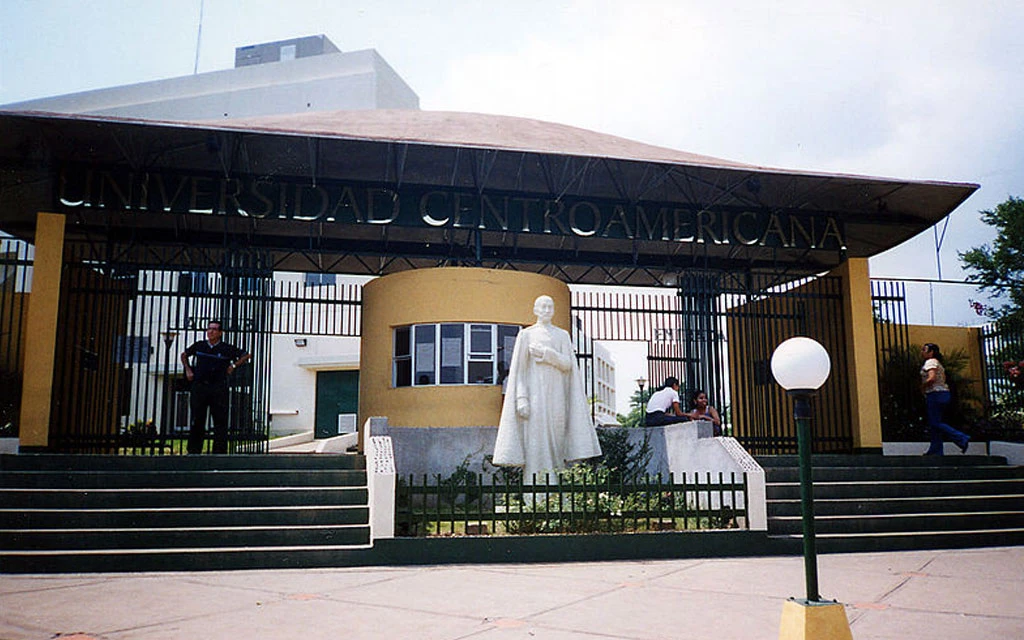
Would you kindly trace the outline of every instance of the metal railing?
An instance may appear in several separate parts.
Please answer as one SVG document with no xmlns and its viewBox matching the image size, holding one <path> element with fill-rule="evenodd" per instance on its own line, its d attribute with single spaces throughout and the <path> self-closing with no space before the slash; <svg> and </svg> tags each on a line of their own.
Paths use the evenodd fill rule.
<svg viewBox="0 0 1024 640">
<path fill-rule="evenodd" d="M 457 474 L 444 479 L 440 476 L 412 476 L 398 479 L 395 535 L 406 537 L 467 535 L 513 535 L 549 533 L 641 532 L 671 530 L 748 529 L 746 474 L 685 473 L 679 481 L 671 474 L 666 480 L 660 475 L 627 480 L 616 479 L 610 474 L 598 474 L 578 467 L 569 471 L 537 478 L 529 485 L 503 474 L 485 476 L 473 473 Z"/>
</svg>

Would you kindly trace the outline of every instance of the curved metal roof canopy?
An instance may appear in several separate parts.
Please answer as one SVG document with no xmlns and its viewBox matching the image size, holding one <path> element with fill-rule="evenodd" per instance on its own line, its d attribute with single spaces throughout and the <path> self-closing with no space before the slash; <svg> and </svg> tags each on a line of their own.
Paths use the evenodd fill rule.
<svg viewBox="0 0 1024 640">
<path fill-rule="evenodd" d="M 215 122 L 161 122 L 37 113 L 0 112 L 0 228 L 25 238 L 31 235 L 37 210 L 69 213 L 68 237 L 130 241 L 154 255 L 164 247 L 187 245 L 210 252 L 231 248 L 263 248 L 271 254 L 274 268 L 381 274 L 415 267 L 462 264 L 541 271 L 574 283 L 662 284 L 676 272 L 695 267 L 810 274 L 832 268 L 846 257 L 867 257 L 897 245 L 945 217 L 978 188 L 978 184 L 917 181 L 772 169 L 701 156 L 546 122 L 476 114 L 412 111 L 315 113 Z M 186 263 L 195 257 L 166 250 Z"/>
</svg>

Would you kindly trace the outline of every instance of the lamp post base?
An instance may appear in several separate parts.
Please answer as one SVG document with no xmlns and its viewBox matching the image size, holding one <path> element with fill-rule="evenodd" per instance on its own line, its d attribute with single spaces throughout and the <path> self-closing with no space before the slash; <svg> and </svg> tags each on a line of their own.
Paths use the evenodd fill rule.
<svg viewBox="0 0 1024 640">
<path fill-rule="evenodd" d="M 813 601 L 791 598 L 784 603 L 779 636 L 779 640 L 852 640 L 852 635 L 843 604 L 835 602 Z"/>
</svg>

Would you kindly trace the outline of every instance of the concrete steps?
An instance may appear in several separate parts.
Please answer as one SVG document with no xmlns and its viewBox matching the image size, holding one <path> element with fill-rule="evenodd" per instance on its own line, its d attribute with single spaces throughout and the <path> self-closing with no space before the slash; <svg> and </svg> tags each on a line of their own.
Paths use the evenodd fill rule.
<svg viewBox="0 0 1024 640">
<path fill-rule="evenodd" d="M 154 457 L 26 454 L 0 456 L 0 572 L 180 570 L 325 566 L 343 564 L 347 555 L 370 547 L 369 509 L 364 457 L 353 455 L 164 456 Z"/>
<path fill-rule="evenodd" d="M 815 529 L 819 552 L 873 551 L 990 546 L 1024 544 L 1024 468 L 1007 465 L 1004 458 L 985 456 L 947 456 L 943 457 L 862 455 L 858 456 L 825 455 L 812 457 L 815 505 Z M 765 470 L 769 537 L 799 552 L 802 536 L 798 459 L 794 456 L 768 456 L 757 459 Z"/>
</svg>

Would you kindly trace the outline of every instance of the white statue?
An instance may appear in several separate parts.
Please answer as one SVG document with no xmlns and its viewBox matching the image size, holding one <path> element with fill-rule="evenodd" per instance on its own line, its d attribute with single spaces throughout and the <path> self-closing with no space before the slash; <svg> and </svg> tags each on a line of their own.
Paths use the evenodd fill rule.
<svg viewBox="0 0 1024 640">
<path fill-rule="evenodd" d="M 530 483 L 535 473 L 539 482 L 543 482 L 543 473 L 565 469 L 568 462 L 599 456 L 601 452 L 570 338 L 566 331 L 551 324 L 555 306 L 551 297 L 543 295 L 536 299 L 534 306 L 537 323 L 519 332 L 514 347 L 493 458 L 495 465 L 524 467 L 524 481 Z"/>
</svg>

